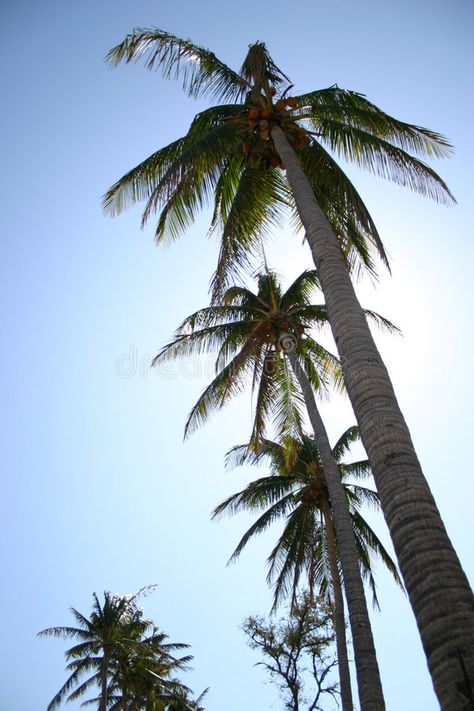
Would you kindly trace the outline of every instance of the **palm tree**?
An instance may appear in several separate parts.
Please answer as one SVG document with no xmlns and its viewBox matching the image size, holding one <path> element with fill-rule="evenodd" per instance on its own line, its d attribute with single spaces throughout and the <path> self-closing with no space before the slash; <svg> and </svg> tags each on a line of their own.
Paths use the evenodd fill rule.
<svg viewBox="0 0 474 711">
<path fill-rule="evenodd" d="M 140 645 L 131 648 L 123 647 L 114 661 L 114 672 L 109 686 L 110 698 L 113 702 L 108 711 L 161 711 L 168 708 L 167 704 L 189 696 L 190 690 L 172 675 L 178 671 L 187 671 L 193 658 L 190 654 L 179 657 L 174 656 L 176 652 L 180 652 L 189 648 L 188 644 L 167 642 L 168 636 L 153 625 L 151 632 L 140 640 Z"/>
<path fill-rule="evenodd" d="M 330 498 L 317 443 L 313 437 L 305 435 L 293 444 L 288 453 L 288 443 L 282 444 L 267 440 L 235 447 L 227 454 L 227 464 L 233 466 L 269 462 L 271 474 L 250 483 L 245 489 L 229 497 L 214 509 L 213 518 L 229 513 L 233 515 L 241 511 L 264 511 L 241 539 L 230 560 L 235 560 L 253 537 L 264 531 L 275 521 L 283 518 L 285 522 L 284 530 L 268 559 L 269 567 L 267 581 L 274 584 L 274 609 L 290 593 L 294 602 L 302 575 L 306 571 L 311 597 L 317 583 L 320 595 L 332 590 L 343 709 L 348 707 L 344 702 L 346 686 L 350 684 L 340 566 Z M 373 593 L 374 603 L 378 606 L 372 567 L 371 554 L 380 557 L 397 582 L 401 585 L 396 567 L 379 539 L 360 513 L 360 508 L 364 503 L 379 509 L 377 492 L 350 481 L 364 479 L 372 476 L 368 459 L 345 464 L 342 460 L 351 444 L 359 439 L 358 427 L 350 427 L 342 435 L 332 449 L 332 456 L 337 463 L 341 482 L 344 488 L 356 542 L 361 574 L 369 583 Z"/>
<path fill-rule="evenodd" d="M 156 358 L 156 362 L 208 351 L 217 351 L 216 377 L 204 391 L 191 411 L 185 429 L 186 435 L 207 419 L 213 410 L 219 409 L 251 379 L 255 393 L 255 414 L 252 439 L 258 441 L 264 434 L 264 425 L 273 414 L 279 437 L 289 443 L 295 442 L 302 429 L 302 414 L 299 407 L 303 396 L 318 441 L 335 514 L 346 584 L 348 604 L 355 649 L 356 667 L 364 666 L 372 655 L 375 674 L 379 674 L 362 583 L 359 572 L 356 543 L 337 466 L 331 454 L 326 455 L 329 441 L 314 399 L 313 388 L 318 390 L 327 378 L 328 367 L 335 371 L 337 365 L 333 356 L 305 333 L 309 327 L 325 325 L 327 317 L 326 308 L 311 304 L 311 293 L 318 282 L 316 272 L 303 272 L 283 294 L 274 272 L 259 274 L 257 295 L 245 287 L 232 287 L 227 290 L 221 304 L 202 309 L 186 319 L 177 330 L 175 339 L 165 346 Z M 388 328 L 395 328 L 375 313 L 368 312 L 371 317 Z M 345 708 L 351 707 L 347 694 Z"/>
<path fill-rule="evenodd" d="M 41 631 L 38 636 L 50 636 L 73 639 L 76 643 L 66 651 L 67 669 L 70 676 L 48 705 L 48 711 L 52 711 L 65 700 L 72 701 L 80 698 L 94 687 L 99 687 L 99 696 L 83 703 L 94 704 L 99 711 L 117 710 L 124 711 L 148 707 L 134 705 L 144 688 L 169 692 L 179 689 L 179 682 L 168 678 L 174 669 L 185 669 L 192 657 L 188 655 L 176 659 L 171 652 L 186 649 L 190 645 L 165 643 L 167 636 L 158 630 L 152 620 L 145 619 L 136 603 L 139 596 L 150 591 L 155 586 L 148 586 L 132 596 L 113 595 L 109 592 L 104 592 L 104 603 L 100 602 L 98 596 L 94 592 L 92 611 L 89 619 L 73 607 L 71 611 L 77 626 L 52 627 Z M 150 707 L 150 711 L 155 711 L 155 707 Z"/>
<path fill-rule="evenodd" d="M 301 220 L 321 282 L 332 329 L 342 363 L 346 385 L 372 467 L 382 507 L 417 623 L 438 698 L 443 708 L 462 709 L 468 701 L 474 687 L 474 608 L 472 591 L 450 541 L 422 470 L 388 375 L 354 291 L 347 267 L 359 260 L 371 269 L 368 243 L 375 246 L 383 260 L 386 256 L 370 214 L 355 190 L 325 147 L 369 170 L 440 201 L 453 199 L 440 177 L 415 156 L 446 156 L 450 146 L 438 133 L 391 118 L 359 94 L 335 87 L 286 98 L 291 85 L 287 76 L 275 65 L 263 43 L 251 45 L 239 73 L 229 68 L 210 51 L 160 30 L 137 30 L 109 52 L 108 59 L 113 64 L 145 58 L 148 69 L 161 68 L 164 77 L 182 77 L 185 90 L 192 96 L 208 95 L 226 102 L 198 115 L 186 136 L 152 155 L 115 184 L 106 195 L 105 206 L 116 214 L 132 203 L 147 197 L 144 221 L 157 208 L 162 208 L 156 232 L 159 241 L 168 233 L 173 239 L 193 221 L 198 210 L 214 197 L 213 227 L 223 227 L 220 260 L 214 283 L 215 295 L 233 270 L 246 266 L 252 249 L 260 232 L 278 220 L 280 209 L 290 202 Z M 364 708 L 383 708 L 383 699 L 360 678 L 359 687 Z M 286 181 L 279 170 L 285 164 Z"/>
<path fill-rule="evenodd" d="M 99 711 L 108 711 L 108 687 L 113 661 L 118 649 L 134 644 L 148 626 L 149 622 L 142 619 L 132 599 L 113 595 L 109 592 L 104 592 L 104 604 L 100 602 L 98 596 L 94 592 L 92 611 L 89 619 L 72 606 L 71 611 L 78 627 L 52 627 L 41 631 L 38 636 L 51 636 L 74 639 L 79 642 L 66 651 L 67 669 L 72 672 L 68 679 L 49 704 L 48 711 L 50 711 L 60 704 L 67 695 L 68 702 L 80 697 L 96 684 L 100 689 L 98 704 Z M 93 675 L 81 683 L 81 678 L 92 671 Z"/>
</svg>

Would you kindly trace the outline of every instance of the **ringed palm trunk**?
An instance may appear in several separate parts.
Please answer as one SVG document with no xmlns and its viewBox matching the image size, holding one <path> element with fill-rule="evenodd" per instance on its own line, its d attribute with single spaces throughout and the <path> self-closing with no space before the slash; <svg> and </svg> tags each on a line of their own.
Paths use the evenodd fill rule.
<svg viewBox="0 0 474 711">
<path fill-rule="evenodd" d="M 321 511 L 323 516 L 326 533 L 327 543 L 327 549 L 334 599 L 334 620 L 336 635 L 336 641 L 341 694 L 342 707 L 343 711 L 353 711 L 353 705 L 349 667 L 344 609 L 344 602 L 340 577 L 337 562 L 335 533 L 329 503 L 324 494 L 321 500 Z"/>
<path fill-rule="evenodd" d="M 293 339 L 289 344 L 284 336 L 280 341 L 302 390 L 309 417 L 319 449 L 322 465 L 331 503 L 339 547 L 339 551 L 343 574 L 354 649 L 355 662 L 361 711 L 382 711 L 385 706 L 380 676 L 359 565 L 356 544 L 345 493 L 341 482 L 339 473 L 322 419 L 317 408 L 311 384 L 297 358 Z"/>
<path fill-rule="evenodd" d="M 295 154 L 280 127 L 274 126 L 271 133 L 276 150 L 286 167 L 287 176 L 313 257 L 327 305 L 329 320 L 341 360 L 347 389 L 372 468 L 382 508 L 392 539 L 399 565 L 415 616 L 437 696 L 443 711 L 463 711 L 471 706 L 474 695 L 474 600 L 470 586 L 451 543 L 422 470 L 385 366 L 376 347 L 351 282 L 335 235 L 318 203 Z"/>
</svg>

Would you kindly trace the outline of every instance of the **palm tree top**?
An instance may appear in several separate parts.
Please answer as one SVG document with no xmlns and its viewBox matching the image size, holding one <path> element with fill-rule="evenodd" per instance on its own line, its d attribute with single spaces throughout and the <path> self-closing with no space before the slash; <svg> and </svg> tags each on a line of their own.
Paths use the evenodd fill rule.
<svg viewBox="0 0 474 711">
<path fill-rule="evenodd" d="M 215 368 L 216 376 L 202 394 L 189 415 L 185 430 L 186 436 L 206 421 L 212 412 L 219 410 L 250 383 L 255 397 L 255 417 L 253 429 L 254 436 L 261 437 L 271 417 L 280 435 L 301 432 L 303 417 L 303 401 L 294 377 L 288 367 L 280 345 L 280 338 L 291 338 L 315 388 L 323 391 L 334 377 L 337 385 L 341 384 L 339 363 L 335 356 L 313 339 L 312 330 L 324 327 L 328 321 L 325 305 L 312 305 L 312 294 L 319 281 L 314 270 L 304 272 L 284 291 L 275 273 L 268 270 L 256 276 L 257 288 L 255 292 L 243 286 L 233 286 L 226 291 L 219 304 L 201 309 L 184 320 L 175 333 L 174 339 L 162 348 L 154 360 L 155 365 L 184 356 L 209 353 L 216 354 Z"/>
<path fill-rule="evenodd" d="M 268 558 L 269 569 L 266 581 L 274 586 L 274 609 L 289 594 L 295 595 L 305 568 L 310 579 L 310 588 L 317 582 L 322 593 L 328 589 L 328 565 L 326 559 L 326 546 L 322 514 L 325 504 L 331 504 L 315 436 L 303 434 L 300 438 L 280 442 L 264 439 L 233 447 L 226 455 L 226 466 L 231 468 L 245 464 L 269 466 L 269 474 L 249 483 L 243 490 L 224 499 L 214 510 L 211 517 L 218 518 L 225 514 L 234 515 L 240 511 L 261 512 L 255 522 L 241 538 L 229 561 L 235 561 L 252 538 L 265 531 L 279 518 L 285 521 L 283 532 Z M 379 606 L 373 570 L 373 557 L 379 557 L 392 575 L 397 584 L 403 587 L 396 567 L 385 547 L 359 511 L 365 505 L 376 510 L 380 508 L 378 496 L 374 490 L 360 483 L 371 478 L 372 471 L 367 459 L 350 462 L 343 461 L 352 443 L 360 441 L 358 426 L 351 426 L 343 433 L 332 449 L 349 506 L 362 575 L 370 586 L 375 606 Z"/>
<path fill-rule="evenodd" d="M 160 69 L 164 79 L 181 79 L 184 90 L 193 98 L 208 96 L 227 102 L 231 99 L 249 104 L 256 103 L 261 105 L 261 98 L 272 107 L 275 102 L 272 86 L 283 96 L 293 85 L 292 81 L 273 61 L 264 42 L 258 41 L 249 45 L 248 52 L 239 72 L 232 70 L 210 50 L 157 28 L 137 28 L 106 54 L 106 62 L 114 67 L 123 62 L 145 61 L 145 67 L 150 70 Z M 303 94 L 295 98 L 296 106 L 286 104 L 285 109 L 294 109 L 297 117 L 306 118 L 302 112 L 306 108 L 321 108 L 322 118 L 345 122 L 352 126 L 384 137 L 405 150 L 412 151 L 427 157 L 446 157 L 452 153 L 452 146 L 442 134 L 423 127 L 400 121 L 383 112 L 360 93 L 343 89 L 336 84 L 324 89 Z M 332 108 L 328 103 L 329 96 L 333 103 Z"/>
<path fill-rule="evenodd" d="M 187 652 L 189 644 L 168 642 L 168 636 L 157 627 L 153 620 L 144 618 L 142 609 L 137 606 L 138 597 L 151 592 L 157 586 L 146 586 L 134 595 L 116 595 L 105 591 L 103 604 L 94 592 L 91 614 L 88 618 L 74 607 L 70 609 L 76 625 L 46 628 L 37 634 L 42 637 L 51 636 L 74 640 L 74 645 L 65 652 L 69 677 L 48 706 L 48 711 L 52 711 L 65 700 L 73 701 L 82 697 L 95 686 L 100 688 L 99 698 L 86 700 L 83 705 L 95 704 L 102 711 L 123 709 L 124 694 L 138 703 L 144 694 L 157 699 L 168 698 L 174 702 L 181 693 L 187 696 L 190 690 L 170 675 L 175 672 L 188 670 L 193 657 L 189 654 L 174 656 L 176 652 Z M 149 708 L 166 708 L 161 705 Z M 144 708 L 137 705 L 132 708 Z"/>
<path fill-rule="evenodd" d="M 315 270 L 305 270 L 284 290 L 275 272 L 268 269 L 256 275 L 257 290 L 253 291 L 245 286 L 231 286 L 223 295 L 219 303 L 199 310 L 186 318 L 177 329 L 172 340 L 162 348 L 154 360 L 155 365 L 191 355 L 216 354 L 215 368 L 216 377 L 204 391 L 188 417 L 185 429 L 185 437 L 207 421 L 212 413 L 220 409 L 250 382 L 255 399 L 254 437 L 262 438 L 271 416 L 279 436 L 296 435 L 301 432 L 303 420 L 303 401 L 298 384 L 282 352 L 282 339 L 291 340 L 315 390 L 323 394 L 331 383 L 341 390 L 343 385 L 339 361 L 331 352 L 315 340 L 313 333 L 328 326 L 327 310 L 324 304 L 313 304 L 313 294 L 320 283 Z M 379 326 L 393 332 L 399 332 L 396 327 L 377 313 L 367 310 L 366 315 Z"/>
<path fill-rule="evenodd" d="M 263 98 L 273 105 L 272 85 L 283 96 L 293 85 L 292 81 L 273 61 L 264 42 L 258 41 L 249 45 L 248 52 L 239 72 L 232 70 L 211 51 L 188 40 L 182 39 L 158 28 L 137 28 L 106 54 L 106 62 L 114 67 L 121 63 L 144 60 L 146 68 L 150 70 L 160 69 L 164 79 L 181 79 L 184 90 L 192 97 L 208 96 L 225 101 L 234 100 L 248 103 Z M 360 93 L 343 89 L 335 84 L 327 88 L 299 96 L 293 109 L 298 109 L 297 116 L 303 108 L 318 105 L 328 113 L 326 102 L 329 95 L 336 102 L 338 118 L 343 119 L 355 127 L 365 128 L 394 141 L 402 148 L 432 157 L 445 157 L 452 153 L 452 146 L 442 134 L 429 129 L 397 120 L 379 109 Z"/>
<path fill-rule="evenodd" d="M 210 231 L 217 230 L 223 235 L 218 267 L 212 286 L 214 295 L 221 295 L 231 276 L 247 269 L 260 240 L 281 224 L 283 214 L 290 209 L 297 229 L 302 226 L 271 136 L 272 125 L 280 125 L 299 157 L 302 166 L 320 204 L 336 234 L 350 269 L 365 268 L 375 275 L 374 250 L 388 268 L 388 258 L 373 220 L 360 196 L 331 154 L 444 203 L 452 203 L 454 199 L 445 183 L 422 159 L 447 157 L 453 148 L 442 135 L 429 129 L 395 119 L 370 102 L 362 94 L 333 86 L 288 97 L 293 85 L 289 77 L 275 64 L 263 42 L 251 44 L 239 71 L 234 71 L 207 49 L 159 29 L 138 28 L 107 54 L 107 61 L 111 66 L 142 60 L 149 70 L 160 70 L 164 78 L 181 80 L 184 90 L 192 97 L 208 96 L 223 103 L 203 111 L 195 117 L 186 135 L 157 151 L 118 180 L 104 195 L 104 209 L 114 216 L 140 200 L 146 200 L 142 223 L 158 210 L 159 217 L 155 233 L 157 242 L 178 237 L 194 222 L 199 211 L 209 205 L 214 206 Z"/>
<path fill-rule="evenodd" d="M 264 82 L 270 82 L 282 90 L 291 84 L 290 80 L 274 63 L 264 43 L 259 42 L 249 45 L 248 53 L 239 72 L 233 71 L 211 51 L 188 40 L 179 38 L 158 28 L 136 28 L 125 40 L 110 50 L 106 57 L 106 62 L 111 66 L 116 66 L 123 61 L 128 62 L 144 59 L 146 68 L 150 70 L 160 69 L 164 79 L 181 79 L 184 91 L 193 98 L 204 96 L 225 101 L 245 99 L 256 83 L 262 86 Z"/>
</svg>

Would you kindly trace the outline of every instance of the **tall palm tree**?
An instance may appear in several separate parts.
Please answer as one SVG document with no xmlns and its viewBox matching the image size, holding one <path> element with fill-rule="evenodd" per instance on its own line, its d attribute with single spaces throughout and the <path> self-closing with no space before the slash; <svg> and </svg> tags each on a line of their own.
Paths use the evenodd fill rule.
<svg viewBox="0 0 474 711">
<path fill-rule="evenodd" d="M 350 683 L 339 556 L 329 493 L 316 440 L 304 434 L 288 451 L 288 446 L 267 439 L 235 447 L 227 454 L 227 464 L 231 466 L 268 463 L 270 467 L 270 474 L 250 483 L 241 491 L 230 496 L 214 509 L 213 518 L 228 513 L 233 515 L 241 511 L 263 512 L 240 540 L 230 560 L 235 560 L 253 537 L 263 532 L 278 519 L 285 519 L 283 532 L 268 559 L 269 565 L 268 582 L 274 584 L 274 609 L 290 593 L 294 602 L 302 575 L 306 572 L 311 596 L 317 584 L 321 593 L 332 592 L 343 708 L 347 708 L 351 701 L 347 697 L 347 687 Z M 376 606 L 378 604 L 370 554 L 380 557 L 397 582 L 401 585 L 396 567 L 379 539 L 360 513 L 361 505 L 366 504 L 379 509 L 379 501 L 376 492 L 351 481 L 365 479 L 372 475 L 368 459 L 345 464 L 342 460 L 351 444 L 359 439 L 358 427 L 351 427 L 344 432 L 332 449 L 346 497 L 357 547 L 361 575 L 370 583 Z"/>
<path fill-rule="evenodd" d="M 95 705 L 98 711 L 107 711 L 111 709 L 126 711 L 136 708 L 133 704 L 140 694 L 147 681 L 151 679 L 153 683 L 147 685 L 168 692 L 178 687 L 179 683 L 169 679 L 170 672 L 177 669 L 185 669 L 192 657 L 188 655 L 177 659 L 173 655 L 173 651 L 187 649 L 189 645 L 165 643 L 167 636 L 159 631 L 151 620 L 144 618 L 136 603 L 139 595 L 145 593 L 155 586 L 148 586 L 132 596 L 113 595 L 109 592 L 104 592 L 104 603 L 94 592 L 92 612 L 89 618 L 74 608 L 70 608 L 77 627 L 65 626 L 48 628 L 39 632 L 39 636 L 50 636 L 72 639 L 76 642 L 66 653 L 67 667 L 70 676 L 48 705 L 48 711 L 52 711 L 65 700 L 73 701 L 82 697 L 94 687 L 99 687 L 99 696 L 84 703 Z"/>
<path fill-rule="evenodd" d="M 362 582 L 360 578 L 356 545 L 337 466 L 331 453 L 327 457 L 328 438 L 314 399 L 313 388 L 318 389 L 327 377 L 328 368 L 336 370 L 335 358 L 306 333 L 310 327 L 325 325 L 327 317 L 326 308 L 311 304 L 311 293 L 318 282 L 316 272 L 303 272 L 284 293 L 274 273 L 268 271 L 258 276 L 258 290 L 256 294 L 244 287 L 230 287 L 225 294 L 221 304 L 202 309 L 185 320 L 178 329 L 174 340 L 165 346 L 156 358 L 156 362 L 208 351 L 217 351 L 216 377 L 204 391 L 191 411 L 185 429 L 186 434 L 207 419 L 212 411 L 219 408 L 244 387 L 250 377 L 256 394 L 254 423 L 252 438 L 257 441 L 263 436 L 265 422 L 273 415 L 280 438 L 292 443 L 302 431 L 302 417 L 299 406 L 304 399 L 320 447 L 324 470 L 335 514 L 347 592 L 348 605 L 355 650 L 356 668 L 365 667 L 368 658 L 372 657 L 374 674 L 379 675 Z M 372 318 L 389 328 L 394 326 L 373 312 L 368 312 Z M 344 708 L 351 707 L 347 694 Z M 292 364 L 288 369 L 287 360 Z"/>
<path fill-rule="evenodd" d="M 156 233 L 158 241 L 168 234 L 174 238 L 193 221 L 197 211 L 215 196 L 214 227 L 223 226 L 220 260 L 214 283 L 215 295 L 233 270 L 246 265 L 259 232 L 278 220 L 280 209 L 289 202 L 295 208 L 302 223 L 322 285 L 332 329 L 342 363 L 346 385 L 372 467 L 383 510 L 419 630 L 438 698 L 443 708 L 462 709 L 474 689 L 474 605 L 472 592 L 450 541 L 422 470 L 388 375 L 369 330 L 346 268 L 356 260 L 371 268 L 367 239 L 385 259 L 385 254 L 370 214 L 355 190 L 325 147 L 369 170 L 443 202 L 453 198 L 439 176 L 415 156 L 444 156 L 450 145 L 440 135 L 418 126 L 403 123 L 384 113 L 359 94 L 335 87 L 286 98 L 291 85 L 289 79 L 274 63 L 263 43 L 251 45 L 239 73 L 229 68 L 210 51 L 160 30 L 136 30 L 108 53 L 111 64 L 145 58 L 148 69 L 160 68 L 165 77 L 182 77 L 184 89 L 192 96 L 208 95 L 225 103 L 198 114 L 187 135 L 152 155 L 115 184 L 106 195 L 106 207 L 116 213 L 132 203 L 147 197 L 144 219 L 162 207 Z M 359 678 L 359 686 L 363 708 L 384 708 L 381 695 Z M 279 171 L 285 165 L 286 180 Z"/>
</svg>

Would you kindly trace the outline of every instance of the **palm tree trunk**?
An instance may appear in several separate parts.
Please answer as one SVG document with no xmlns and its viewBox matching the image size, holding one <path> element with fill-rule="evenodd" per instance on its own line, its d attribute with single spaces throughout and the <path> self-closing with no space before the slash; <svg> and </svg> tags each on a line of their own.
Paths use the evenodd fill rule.
<svg viewBox="0 0 474 711">
<path fill-rule="evenodd" d="M 331 502 L 339 547 L 339 551 L 343 574 L 354 648 L 355 662 L 361 711 L 383 711 L 385 705 L 375 649 L 358 561 L 357 549 L 345 494 L 323 421 L 317 408 L 311 384 L 299 362 L 293 345 L 293 350 L 285 337 L 281 337 L 279 341 L 285 352 L 302 390 L 309 417 L 320 452 L 321 460 Z"/>
<path fill-rule="evenodd" d="M 101 663 L 100 674 L 101 688 L 101 692 L 99 702 L 99 707 L 98 711 L 107 711 L 108 681 L 107 677 L 108 665 L 108 657 L 105 651 L 104 652 Z"/>
<path fill-rule="evenodd" d="M 335 533 L 329 503 L 323 495 L 321 502 L 321 509 L 324 520 L 327 542 L 327 548 L 334 598 L 334 619 L 340 683 L 342 707 L 344 711 L 353 711 L 353 706 L 347 645 L 344 609 L 344 602 L 339 572 L 337 562 Z"/>
<path fill-rule="evenodd" d="M 281 129 L 274 125 L 271 133 L 275 147 L 286 167 L 287 175 L 318 273 L 327 306 L 329 319 L 342 364 L 346 386 L 372 468 L 383 512 L 390 532 L 400 568 L 418 626 L 436 692 L 443 711 L 463 711 L 474 694 L 474 599 L 469 584 L 448 536 L 415 452 L 408 429 L 398 405 L 388 374 L 376 347 L 351 282 L 335 235 L 318 203 L 295 154 Z"/>
</svg>

